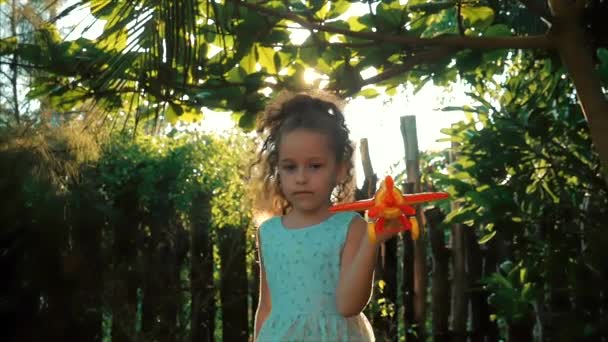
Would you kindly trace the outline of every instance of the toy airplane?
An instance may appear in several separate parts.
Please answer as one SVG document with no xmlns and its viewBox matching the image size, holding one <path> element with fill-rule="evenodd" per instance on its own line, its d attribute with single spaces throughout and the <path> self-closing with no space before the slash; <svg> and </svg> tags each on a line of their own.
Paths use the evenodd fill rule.
<svg viewBox="0 0 608 342">
<path fill-rule="evenodd" d="M 419 236 L 420 232 L 418 223 L 415 217 L 416 211 L 412 205 L 449 198 L 449 194 L 442 192 L 432 192 L 403 195 L 400 190 L 394 187 L 394 182 L 391 176 L 387 176 L 381 186 L 372 199 L 363 200 L 354 202 L 333 205 L 329 210 L 333 212 L 344 211 L 356 211 L 367 210 L 367 217 L 373 220 L 368 223 L 368 235 L 373 244 L 376 242 L 376 234 L 383 232 L 394 232 L 410 230 L 412 235 L 412 239 L 417 240 Z M 385 229 L 385 223 L 387 219 L 399 219 L 403 227 L 391 229 Z"/>
</svg>

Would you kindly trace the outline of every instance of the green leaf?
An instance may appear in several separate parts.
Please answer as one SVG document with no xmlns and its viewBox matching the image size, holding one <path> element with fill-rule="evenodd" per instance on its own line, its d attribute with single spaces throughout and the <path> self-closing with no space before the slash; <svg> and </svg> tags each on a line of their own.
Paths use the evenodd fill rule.
<svg viewBox="0 0 608 342">
<path fill-rule="evenodd" d="M 196 122 L 200 121 L 203 117 L 203 113 L 196 108 L 190 107 L 181 115 L 180 120 L 186 122 Z"/>
<path fill-rule="evenodd" d="M 168 107 L 166 111 L 165 116 L 170 123 L 174 124 L 179 120 L 181 115 L 183 114 L 184 110 L 181 105 L 171 102 Z"/>
<path fill-rule="evenodd" d="M 361 22 L 361 17 L 357 16 L 353 16 L 347 19 L 347 20 L 350 30 L 355 31 L 362 31 L 367 29 L 368 28 L 365 24 Z"/>
<path fill-rule="evenodd" d="M 251 131 L 255 126 L 256 118 L 256 114 L 257 113 L 248 111 L 243 114 L 239 119 L 238 123 L 239 127 L 240 127 L 246 131 Z"/>
<path fill-rule="evenodd" d="M 494 11 L 492 8 L 484 6 L 475 7 L 471 6 L 463 6 L 461 9 L 461 13 L 466 26 L 472 26 L 484 29 L 491 25 L 494 20 Z"/>
<path fill-rule="evenodd" d="M 74 65 L 66 65 L 66 63 L 62 63 L 61 57 L 56 57 L 50 54 L 48 50 L 36 45 L 30 44 L 19 44 L 17 51 L 20 57 L 32 64 L 47 64 L 47 65 L 52 63 L 52 60 L 58 61 L 60 63 L 54 63 L 48 67 L 54 71 L 55 71 L 63 67 L 72 70 Z"/>
<path fill-rule="evenodd" d="M 299 51 L 300 58 L 307 66 L 311 67 L 315 67 L 319 58 L 320 53 L 319 49 L 315 46 L 306 46 L 299 49 Z"/>
<path fill-rule="evenodd" d="M 397 93 L 397 86 L 390 86 L 385 89 L 385 94 L 389 96 L 395 96 Z"/>
<path fill-rule="evenodd" d="M 18 42 L 17 37 L 8 37 L 0 40 L 0 56 L 14 53 L 17 49 L 18 45 Z"/>
<path fill-rule="evenodd" d="M 471 200 L 471 202 L 479 206 L 480 207 L 490 207 L 493 205 L 492 204 L 485 192 L 475 191 L 469 191 L 465 193 L 465 196 Z"/>
<path fill-rule="evenodd" d="M 505 274 L 510 274 L 515 267 L 515 266 L 513 262 L 509 260 L 507 260 L 505 261 L 499 265 L 499 270 L 503 272 Z"/>
<path fill-rule="evenodd" d="M 39 97 L 48 95 L 52 90 L 54 88 L 59 86 L 52 85 L 54 84 L 50 82 L 35 82 L 30 88 L 26 96 L 31 99 L 37 98 Z"/>
<path fill-rule="evenodd" d="M 88 3 L 90 3 L 90 8 L 91 14 L 98 18 L 102 19 L 106 19 L 112 12 L 119 2 L 110 0 L 92 0 Z"/>
<path fill-rule="evenodd" d="M 484 244 L 491 240 L 496 234 L 498 232 L 495 230 L 490 233 L 485 235 L 479 239 L 478 243 L 480 244 Z"/>
<path fill-rule="evenodd" d="M 538 190 L 538 184 L 536 181 L 527 185 L 526 188 L 525 193 L 528 194 L 532 194 Z"/>
<path fill-rule="evenodd" d="M 350 1 L 344 0 L 338 0 L 336 1 L 331 1 L 330 4 L 331 8 L 329 12 L 327 14 L 325 18 L 328 19 L 333 19 L 340 16 L 346 12 L 349 8 L 351 5 Z"/>
<path fill-rule="evenodd" d="M 362 96 L 368 99 L 377 97 L 379 94 L 377 90 L 373 88 L 368 88 L 359 92 L 358 95 Z"/>
<path fill-rule="evenodd" d="M 277 73 L 279 72 L 290 64 L 292 59 L 292 54 L 283 52 L 281 51 L 276 51 L 274 55 L 274 63 Z"/>
<path fill-rule="evenodd" d="M 559 197 L 553 192 L 547 183 L 548 182 L 542 182 L 541 186 L 545 191 L 551 198 L 554 204 L 555 203 L 559 203 L 560 201 Z"/>
<path fill-rule="evenodd" d="M 444 221 L 446 223 L 452 224 L 453 223 L 464 223 L 475 219 L 479 216 L 475 212 L 475 207 L 461 207 L 449 213 L 446 217 Z"/>
<path fill-rule="evenodd" d="M 466 110 L 470 107 L 466 106 L 446 106 L 439 109 L 442 111 L 456 111 L 461 112 L 468 111 Z"/>
<path fill-rule="evenodd" d="M 431 15 L 427 20 L 427 26 L 425 30 L 421 33 L 420 38 L 433 38 L 441 35 L 448 34 L 454 34 L 458 33 L 458 28 L 456 18 L 456 13 L 455 9 L 448 9 L 436 14 Z"/>
<path fill-rule="evenodd" d="M 245 78 L 247 74 L 247 71 L 241 66 L 237 67 L 235 67 L 230 70 L 227 74 L 227 78 L 226 80 L 233 83 L 242 83 Z"/>
<path fill-rule="evenodd" d="M 98 45 L 101 49 L 112 50 L 119 52 L 123 51 L 127 47 L 128 31 L 125 27 L 124 29 L 117 30 L 107 35 L 105 33 L 100 37 L 100 41 Z"/>
<path fill-rule="evenodd" d="M 401 24 L 403 9 L 399 1 L 392 1 L 390 2 L 381 2 L 376 8 L 376 17 L 378 20 L 378 25 L 385 29 L 398 28 Z"/>
<path fill-rule="evenodd" d="M 314 10 L 314 8 L 318 8 L 318 9 L 315 13 L 315 17 L 318 19 L 325 20 L 329 11 L 330 4 L 327 2 L 323 2 L 320 6 L 316 6 L 312 9 Z"/>
<path fill-rule="evenodd" d="M 498 25 L 493 25 L 489 27 L 485 30 L 483 35 L 486 36 L 498 37 L 505 36 L 510 36 L 512 35 L 511 31 L 508 26 L 507 26 L 503 24 L 496 24 Z"/>
<path fill-rule="evenodd" d="M 251 49 L 250 53 L 246 54 L 241 60 L 239 64 L 247 74 L 256 72 L 256 63 L 257 63 L 255 55 L 254 49 Z"/>
<path fill-rule="evenodd" d="M 261 67 L 266 69 L 268 73 L 275 74 L 278 72 L 275 62 L 274 58 L 275 52 L 273 48 L 261 46 L 257 46 L 258 58 L 259 56 L 258 62 L 260 63 Z"/>
<path fill-rule="evenodd" d="M 527 270 L 526 268 L 522 268 L 521 267 L 519 276 L 520 275 L 519 279 L 521 284 L 525 283 L 525 282 L 527 278 Z"/>
<path fill-rule="evenodd" d="M 245 85 L 248 93 L 253 93 L 259 89 L 262 86 L 263 82 L 263 78 L 264 74 L 260 72 L 256 72 L 258 73 L 252 73 L 247 75 L 245 79 Z"/>
<path fill-rule="evenodd" d="M 514 288 L 513 287 L 511 283 L 506 277 L 499 273 L 493 273 L 491 277 L 493 283 L 497 285 L 498 285 L 498 287 L 510 288 Z"/>
<path fill-rule="evenodd" d="M 409 2 L 407 7 L 409 11 L 418 12 L 423 12 L 426 14 L 432 14 L 437 13 L 443 10 L 452 8 L 456 7 L 454 1 L 436 1 L 438 2 L 433 1 L 431 2 L 427 1 L 427 2 L 416 4 L 409 4 Z M 414 1 L 409 1 L 412 2 Z"/>
</svg>

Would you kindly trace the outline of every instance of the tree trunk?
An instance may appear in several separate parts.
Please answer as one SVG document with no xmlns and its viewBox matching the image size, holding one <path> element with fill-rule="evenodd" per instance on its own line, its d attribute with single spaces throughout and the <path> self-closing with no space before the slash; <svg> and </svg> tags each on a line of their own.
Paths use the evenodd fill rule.
<svg viewBox="0 0 608 342">
<path fill-rule="evenodd" d="M 232 227 L 228 226 L 218 230 L 218 239 L 221 264 L 221 289 L 220 293 L 222 306 L 222 318 L 223 340 L 228 341 L 243 341 L 247 339 L 248 333 L 248 286 L 246 264 L 246 228 L 242 227 Z"/>
<path fill-rule="evenodd" d="M 210 234 L 210 220 L 211 216 L 210 199 L 202 193 L 194 197 L 190 215 L 191 229 L 191 294 L 192 298 L 191 315 L 191 342 L 208 342 L 214 340 L 215 324 L 215 314 L 216 310 L 214 298 L 215 290 L 213 278 L 213 246 Z"/>
<path fill-rule="evenodd" d="M 433 259 L 431 299 L 432 325 L 432 329 L 433 341 L 437 342 L 450 341 L 449 326 L 450 301 L 449 290 L 449 252 L 445 245 L 444 236 L 444 232 L 436 227 L 443 221 L 444 216 L 440 209 L 435 207 L 424 212 L 428 223 L 429 233 L 429 237 Z"/>
<path fill-rule="evenodd" d="M 599 155 L 603 170 L 604 178 L 608 184 L 608 133 L 608 102 L 604 93 L 599 75 L 595 68 L 594 56 L 595 50 L 591 45 L 590 39 L 585 32 L 585 28 L 582 22 L 585 1 L 557 0 L 549 0 L 550 7 L 554 18 L 554 23 L 549 36 L 556 46 L 563 62 L 574 84 L 581 107 L 588 123 L 593 143 Z"/>
</svg>

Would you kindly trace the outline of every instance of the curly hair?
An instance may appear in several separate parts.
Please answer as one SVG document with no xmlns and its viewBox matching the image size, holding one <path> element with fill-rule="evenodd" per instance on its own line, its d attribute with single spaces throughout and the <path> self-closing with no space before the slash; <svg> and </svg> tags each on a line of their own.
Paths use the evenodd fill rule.
<svg viewBox="0 0 608 342">
<path fill-rule="evenodd" d="M 337 185 L 332 196 L 332 200 L 337 202 L 346 200 L 351 194 L 350 184 L 353 178 L 352 171 L 353 167 L 352 160 L 354 149 L 349 138 L 349 130 L 345 123 L 341 100 L 331 95 L 322 92 L 312 93 L 302 93 L 282 92 L 266 108 L 257 123 L 257 132 L 263 139 L 262 147 L 257 156 L 257 160 L 251 165 L 250 171 L 255 169 L 254 196 L 254 201 L 258 209 L 263 208 L 275 214 L 285 214 L 290 205 L 281 191 L 278 175 L 278 148 L 282 138 L 285 134 L 298 129 L 305 129 L 326 135 L 330 142 L 330 148 L 335 154 L 337 163 L 346 163 L 348 171 L 345 178 Z"/>
</svg>

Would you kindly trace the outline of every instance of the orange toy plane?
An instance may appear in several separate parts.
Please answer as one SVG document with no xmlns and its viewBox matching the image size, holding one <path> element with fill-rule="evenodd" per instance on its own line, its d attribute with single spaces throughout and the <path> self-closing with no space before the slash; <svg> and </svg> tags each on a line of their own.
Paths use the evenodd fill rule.
<svg viewBox="0 0 608 342">
<path fill-rule="evenodd" d="M 394 182 L 391 176 L 387 176 L 381 186 L 372 199 L 363 200 L 349 203 L 337 204 L 330 207 L 330 211 L 334 212 L 343 211 L 356 211 L 367 210 L 367 216 L 373 220 L 368 223 L 368 235 L 372 243 L 375 243 L 377 234 L 383 232 L 394 232 L 411 230 L 412 239 L 417 240 L 420 233 L 418 223 L 415 217 L 416 211 L 412 205 L 449 198 L 449 194 L 442 192 L 432 192 L 403 195 L 400 190 L 394 187 Z M 385 228 L 385 223 L 387 219 L 395 219 L 397 218 L 401 221 L 402 227 L 391 229 Z"/>
</svg>

